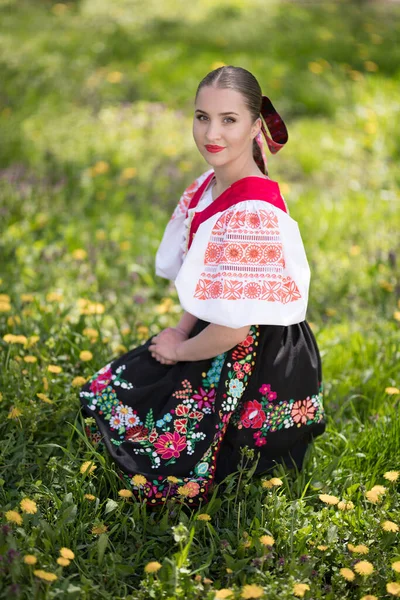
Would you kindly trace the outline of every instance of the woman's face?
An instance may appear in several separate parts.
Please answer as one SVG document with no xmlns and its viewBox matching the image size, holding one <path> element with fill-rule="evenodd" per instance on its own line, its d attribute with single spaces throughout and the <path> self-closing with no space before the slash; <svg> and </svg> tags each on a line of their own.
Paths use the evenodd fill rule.
<svg viewBox="0 0 400 600">
<path fill-rule="evenodd" d="M 196 99 L 193 126 L 193 136 L 196 144 L 201 154 L 210 165 L 219 167 L 238 159 L 246 163 L 252 156 L 252 140 L 261 128 L 261 118 L 252 123 L 251 115 L 245 103 L 241 93 L 230 89 L 223 89 L 206 86 L 201 88 Z M 217 146 L 224 149 L 217 152 L 212 152 L 213 148 L 207 148 L 207 146 Z"/>
</svg>

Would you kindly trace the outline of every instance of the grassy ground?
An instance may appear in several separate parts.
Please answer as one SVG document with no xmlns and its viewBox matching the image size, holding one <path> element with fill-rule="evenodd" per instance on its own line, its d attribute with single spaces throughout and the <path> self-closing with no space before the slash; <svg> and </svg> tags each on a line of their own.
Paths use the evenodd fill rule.
<svg viewBox="0 0 400 600">
<path fill-rule="evenodd" d="M 336 599 L 389 598 L 400 595 L 398 532 L 400 524 L 399 480 L 384 473 L 400 471 L 399 420 L 400 299 L 399 240 L 400 127 L 398 117 L 400 7 L 395 4 L 331 2 L 316 4 L 251 0 L 203 0 L 190 4 L 178 1 L 91 0 L 62 3 L 1 0 L 0 181 L 0 375 L 0 486 L 2 527 L 0 531 L 0 597 L 30 599 L 243 598 L 291 599 L 295 597 Z M 178 319 L 179 309 L 173 287 L 154 275 L 154 257 L 164 226 L 183 189 L 207 167 L 198 154 L 191 136 L 192 102 L 198 81 L 221 62 L 250 68 L 285 119 L 291 136 L 286 149 L 269 159 L 269 175 L 279 182 L 292 215 L 299 223 L 312 271 L 309 316 L 322 353 L 328 429 L 309 452 L 304 471 L 297 476 L 277 470 L 276 486 L 251 477 L 244 457 L 236 475 L 197 513 L 173 502 L 156 511 L 118 495 L 121 485 L 109 459 L 93 451 L 82 434 L 77 391 L 81 381 L 112 359 Z M 61 547 L 70 549 L 75 556 L 68 566 L 58 564 Z M 82 464 L 92 459 L 96 468 L 92 475 L 81 473 Z M 381 493 L 366 493 L 379 484 Z"/>
</svg>

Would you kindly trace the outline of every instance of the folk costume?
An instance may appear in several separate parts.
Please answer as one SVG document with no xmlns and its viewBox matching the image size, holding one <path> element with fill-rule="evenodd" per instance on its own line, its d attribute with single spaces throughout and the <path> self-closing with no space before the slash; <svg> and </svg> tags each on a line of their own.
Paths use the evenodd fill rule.
<svg viewBox="0 0 400 600">
<path fill-rule="evenodd" d="M 208 499 L 211 486 L 237 470 L 243 447 L 254 448 L 257 462 L 255 475 L 265 473 L 278 463 L 301 468 L 308 443 L 325 430 L 321 360 L 315 337 L 305 319 L 309 293 L 310 271 L 298 226 L 290 216 L 277 182 L 261 177 L 246 177 L 234 183 L 213 201 L 214 170 L 210 169 L 198 177 L 184 192 L 167 226 L 156 256 L 156 274 L 174 281 L 182 308 L 198 318 L 189 338 L 194 337 L 211 323 L 235 328 L 250 326 L 247 337 L 231 350 L 209 359 L 164 365 L 152 357 L 148 349 L 152 338 L 109 363 L 92 376 L 79 393 L 84 414 L 93 418 L 86 431 L 93 444 L 102 441 L 116 463 L 123 479 L 136 496 L 155 506 L 174 496 L 192 505 Z M 277 152 L 287 138 L 286 128 L 270 102 L 262 98 L 270 112 L 265 119 L 273 139 L 263 133 L 271 152 Z"/>
</svg>

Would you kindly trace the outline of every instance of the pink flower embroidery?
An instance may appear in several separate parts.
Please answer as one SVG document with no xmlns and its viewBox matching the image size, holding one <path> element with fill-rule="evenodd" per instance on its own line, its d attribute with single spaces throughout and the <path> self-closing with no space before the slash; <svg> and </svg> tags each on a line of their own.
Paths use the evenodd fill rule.
<svg viewBox="0 0 400 600">
<path fill-rule="evenodd" d="M 266 415 L 262 409 L 262 405 L 258 402 L 256 400 L 252 400 L 245 403 L 241 414 L 240 419 L 244 427 L 260 428 L 266 419 Z"/>
<path fill-rule="evenodd" d="M 236 374 L 237 379 L 239 379 L 239 380 L 244 378 L 245 375 L 243 371 L 238 371 Z"/>
<path fill-rule="evenodd" d="M 187 446 L 186 440 L 184 437 L 180 436 L 178 432 L 171 433 L 167 431 L 167 433 L 160 435 L 157 442 L 153 445 L 157 452 L 165 460 L 175 457 L 176 458 L 180 456 L 180 452 Z"/>
<path fill-rule="evenodd" d="M 186 483 L 184 487 L 188 490 L 188 497 L 193 497 L 197 495 L 198 495 L 200 488 L 199 484 L 193 481 L 189 481 L 191 482 Z"/>
<path fill-rule="evenodd" d="M 251 370 L 251 364 L 247 362 L 243 365 L 243 370 L 245 373 L 249 373 Z"/>
<path fill-rule="evenodd" d="M 291 415 L 295 423 L 299 423 L 306 424 L 308 420 L 313 420 L 316 408 L 314 406 L 310 398 L 308 396 L 305 400 L 301 400 L 294 402 L 291 411 Z"/>
<path fill-rule="evenodd" d="M 263 395 L 265 395 L 269 392 L 270 392 L 271 387 L 270 384 L 264 384 L 259 388 L 259 392 Z"/>
<path fill-rule="evenodd" d="M 235 371 L 239 371 L 241 370 L 241 366 L 239 362 L 235 362 L 233 366 L 233 368 Z"/>
<path fill-rule="evenodd" d="M 249 335 L 248 335 L 245 340 L 240 344 L 245 347 L 249 347 L 254 341 L 254 340 L 253 336 Z"/>
<path fill-rule="evenodd" d="M 109 369 L 103 373 L 99 374 L 99 376 L 92 382 L 90 386 L 90 390 L 95 393 L 98 393 L 102 391 L 110 382 L 112 377 L 112 373 L 111 369 Z"/>
<path fill-rule="evenodd" d="M 272 401 L 273 400 L 277 398 L 277 393 L 275 392 L 269 392 L 268 395 L 268 400 Z"/>
<path fill-rule="evenodd" d="M 198 394 L 194 394 L 193 397 L 194 400 L 197 400 L 197 404 L 199 409 L 202 409 L 203 407 L 210 408 L 215 400 L 215 388 L 211 388 L 207 393 L 203 388 L 200 388 Z"/>
</svg>

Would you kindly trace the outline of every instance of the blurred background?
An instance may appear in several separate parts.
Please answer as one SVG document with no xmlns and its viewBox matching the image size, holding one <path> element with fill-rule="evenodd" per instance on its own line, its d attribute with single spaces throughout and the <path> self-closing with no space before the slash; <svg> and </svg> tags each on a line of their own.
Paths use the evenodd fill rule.
<svg viewBox="0 0 400 600">
<path fill-rule="evenodd" d="M 1 241 L 3 281 L 17 293 L 55 291 L 72 300 L 81 293 L 112 304 L 131 322 L 132 306 L 175 293 L 168 283 L 154 276 L 153 261 L 164 227 L 184 188 L 208 167 L 196 149 L 192 136 L 193 102 L 198 83 L 211 70 L 223 64 L 239 65 L 252 71 L 288 125 L 289 143 L 276 157 L 268 153 L 269 177 L 278 181 L 293 216 L 299 223 L 313 273 L 309 317 L 317 329 L 328 321 L 364 322 L 374 315 L 392 322 L 400 292 L 398 265 L 399 236 L 400 122 L 399 117 L 400 5 L 396 2 L 321 2 L 242 0 L 117 0 L 86 0 L 65 2 L 0 0 L 1 33 L 0 38 L 0 181 Z M 154 310 L 142 307 L 143 318 L 150 318 Z"/>
</svg>

